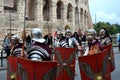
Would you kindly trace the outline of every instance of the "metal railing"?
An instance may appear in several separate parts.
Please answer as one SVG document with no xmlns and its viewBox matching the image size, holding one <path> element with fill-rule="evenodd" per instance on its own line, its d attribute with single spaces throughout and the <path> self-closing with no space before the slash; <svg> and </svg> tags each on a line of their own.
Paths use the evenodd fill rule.
<svg viewBox="0 0 120 80">
<path fill-rule="evenodd" d="M 2 68 L 4 63 L 3 60 L 4 59 L 5 59 L 7 54 L 6 53 L 4 48 L 3 47 L 0 51 L 0 56 L 1 64 L 0 64 Z"/>
</svg>

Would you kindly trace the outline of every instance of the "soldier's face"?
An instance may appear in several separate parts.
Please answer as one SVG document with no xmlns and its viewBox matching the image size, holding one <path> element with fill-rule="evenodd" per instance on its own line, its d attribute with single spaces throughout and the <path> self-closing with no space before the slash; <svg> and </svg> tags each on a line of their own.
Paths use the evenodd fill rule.
<svg viewBox="0 0 120 80">
<path fill-rule="evenodd" d="M 104 37 L 105 35 L 105 31 L 101 30 L 99 33 L 100 37 Z"/>
<path fill-rule="evenodd" d="M 69 38 L 73 35 L 72 34 L 71 32 L 67 32 L 66 35 L 67 38 Z"/>
<path fill-rule="evenodd" d="M 16 45 L 19 41 L 20 40 L 14 39 L 12 41 L 12 45 Z"/>
<path fill-rule="evenodd" d="M 93 43 L 91 42 L 95 39 L 94 38 L 93 34 L 87 34 L 86 38 L 88 42 L 89 43 Z"/>
</svg>

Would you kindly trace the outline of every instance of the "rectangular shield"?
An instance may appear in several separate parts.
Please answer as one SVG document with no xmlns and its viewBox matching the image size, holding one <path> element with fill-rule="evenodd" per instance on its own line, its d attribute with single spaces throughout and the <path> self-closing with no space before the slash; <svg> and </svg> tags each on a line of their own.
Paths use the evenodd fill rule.
<svg viewBox="0 0 120 80">
<path fill-rule="evenodd" d="M 83 56 L 78 58 L 80 70 L 81 76 L 81 80 L 98 80 L 98 79 L 102 80 L 106 79 L 104 80 L 111 80 L 110 70 L 110 66 L 108 62 L 108 57 L 107 52 L 109 51 L 105 50 L 103 51 L 100 52 L 100 53 L 92 55 L 87 56 Z"/>
<path fill-rule="evenodd" d="M 76 53 L 74 48 L 66 48 L 56 47 L 55 50 L 55 58 L 57 61 L 58 66 L 57 67 L 57 75 L 56 80 L 74 80 L 75 68 L 75 61 Z"/>
<path fill-rule="evenodd" d="M 34 61 L 26 59 L 20 58 L 18 58 L 18 73 L 17 80 L 55 80 L 56 76 L 56 74 L 57 62 L 45 61 Z"/>
</svg>

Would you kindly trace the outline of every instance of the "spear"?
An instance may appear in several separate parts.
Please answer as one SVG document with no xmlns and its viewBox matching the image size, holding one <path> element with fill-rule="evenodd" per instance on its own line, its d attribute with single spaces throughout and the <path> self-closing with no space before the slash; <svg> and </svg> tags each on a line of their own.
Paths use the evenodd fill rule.
<svg viewBox="0 0 120 80">
<path fill-rule="evenodd" d="M 26 2 L 28 1 L 25 0 L 25 4 L 24 11 L 24 26 L 22 34 L 22 41 L 23 39 L 22 48 L 21 56 L 24 57 L 25 56 L 24 52 L 25 46 L 25 42 L 26 34 L 25 27 L 26 23 L 25 19 L 26 15 Z"/>
</svg>

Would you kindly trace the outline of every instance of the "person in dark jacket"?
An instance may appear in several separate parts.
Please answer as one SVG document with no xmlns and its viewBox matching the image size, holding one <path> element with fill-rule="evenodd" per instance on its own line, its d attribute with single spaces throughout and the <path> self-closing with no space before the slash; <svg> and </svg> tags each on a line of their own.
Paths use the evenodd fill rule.
<svg viewBox="0 0 120 80">
<path fill-rule="evenodd" d="M 26 48 L 30 48 L 32 45 L 32 40 L 30 35 L 29 34 L 26 38 Z"/>
<path fill-rule="evenodd" d="M 52 34 L 50 33 L 46 35 L 45 34 L 44 39 L 46 40 L 45 43 L 50 47 L 48 48 L 52 48 L 53 40 Z"/>
<path fill-rule="evenodd" d="M 10 51 L 11 41 L 11 34 L 9 32 L 5 37 L 3 41 L 2 46 L 7 54 L 6 58 L 10 55 Z"/>
</svg>

